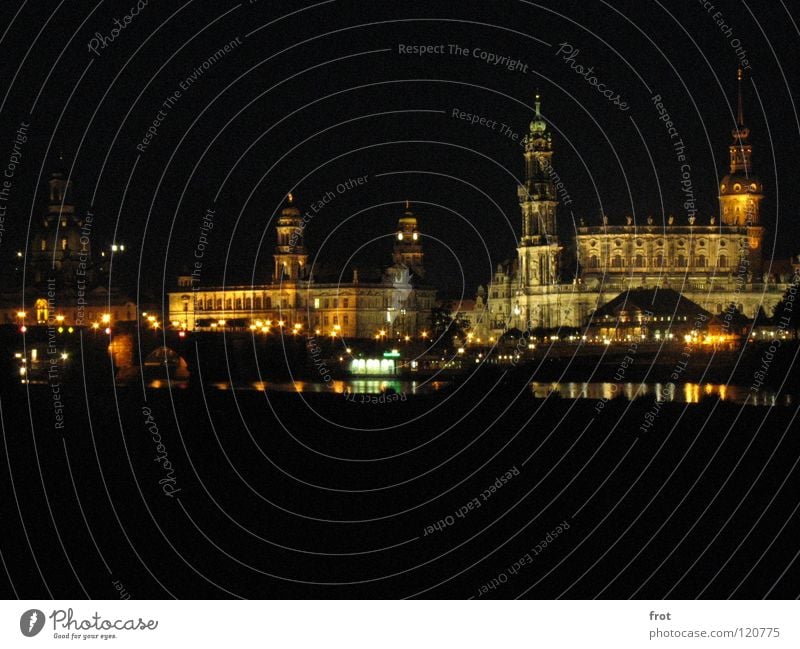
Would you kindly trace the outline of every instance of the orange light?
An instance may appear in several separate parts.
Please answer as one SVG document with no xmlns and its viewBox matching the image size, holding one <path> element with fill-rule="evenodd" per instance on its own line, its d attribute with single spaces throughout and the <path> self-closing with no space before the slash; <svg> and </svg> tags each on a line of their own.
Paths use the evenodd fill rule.
<svg viewBox="0 0 800 649">
<path fill-rule="evenodd" d="M 101 317 L 101 322 L 105 324 L 106 324 L 110 323 L 111 315 L 107 313 L 103 313 Z"/>
<path fill-rule="evenodd" d="M 16 315 L 17 315 L 18 318 L 25 318 L 27 314 L 26 313 L 25 311 L 18 311 Z"/>
</svg>

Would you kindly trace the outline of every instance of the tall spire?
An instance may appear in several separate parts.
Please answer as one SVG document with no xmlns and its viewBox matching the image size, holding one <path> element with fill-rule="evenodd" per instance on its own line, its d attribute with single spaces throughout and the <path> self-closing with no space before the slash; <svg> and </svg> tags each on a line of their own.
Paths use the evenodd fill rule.
<svg viewBox="0 0 800 649">
<path fill-rule="evenodd" d="M 749 143 L 749 130 L 744 123 L 744 106 L 742 86 L 744 75 L 743 69 L 740 67 L 737 72 L 738 108 L 737 123 L 732 132 L 733 141 L 730 147 L 730 173 L 743 172 L 747 174 L 752 173 L 751 166 L 751 146 Z"/>
<path fill-rule="evenodd" d="M 737 73 L 738 85 L 738 125 L 742 128 L 744 125 L 743 109 L 742 86 L 742 82 L 744 74 L 743 70 L 740 66 Z"/>
</svg>

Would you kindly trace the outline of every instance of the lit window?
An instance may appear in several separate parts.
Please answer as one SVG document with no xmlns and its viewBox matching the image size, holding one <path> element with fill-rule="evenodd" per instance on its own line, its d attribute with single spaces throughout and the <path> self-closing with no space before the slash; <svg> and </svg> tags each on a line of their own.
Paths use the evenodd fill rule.
<svg viewBox="0 0 800 649">
<path fill-rule="evenodd" d="M 318 309 L 319 307 L 320 309 L 320 299 L 318 298 L 314 298 L 314 308 Z"/>
</svg>

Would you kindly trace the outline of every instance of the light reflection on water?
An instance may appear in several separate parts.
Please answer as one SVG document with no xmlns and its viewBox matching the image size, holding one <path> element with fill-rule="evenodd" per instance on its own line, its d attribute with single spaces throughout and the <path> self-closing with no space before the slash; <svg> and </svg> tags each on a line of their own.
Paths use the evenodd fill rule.
<svg viewBox="0 0 800 649">
<path fill-rule="evenodd" d="M 746 387 L 732 385 L 687 383 L 674 385 L 660 382 L 650 383 L 622 382 L 531 382 L 531 388 L 534 395 L 543 399 L 556 390 L 560 397 L 568 399 L 586 398 L 595 400 L 600 399 L 610 399 L 622 395 L 629 400 L 649 396 L 661 401 L 684 403 L 698 403 L 703 397 L 718 396 L 722 401 L 741 404 L 772 406 L 779 405 L 791 405 L 793 398 L 789 395 L 778 396 L 773 392 L 763 390 L 753 391 Z"/>
<path fill-rule="evenodd" d="M 379 394 L 392 391 L 397 394 L 410 394 L 415 395 L 436 393 L 447 385 L 447 382 L 437 381 L 425 383 L 413 381 L 370 379 L 333 380 L 326 382 L 298 381 L 276 382 L 268 382 L 260 381 L 235 385 L 233 389 L 281 392 L 320 393 L 337 394 Z M 225 391 L 231 389 L 231 384 L 224 382 L 211 383 L 211 387 Z"/>
<path fill-rule="evenodd" d="M 570 399 L 586 398 L 591 400 L 610 399 L 622 395 L 629 400 L 641 397 L 653 397 L 660 401 L 683 403 L 697 403 L 704 397 L 717 396 L 723 401 L 731 403 L 766 406 L 787 406 L 793 403 L 792 395 L 777 396 L 774 392 L 764 390 L 752 391 L 746 387 L 733 385 L 686 383 L 673 385 L 662 382 L 645 383 L 623 382 L 531 382 L 531 390 L 536 397 L 544 398 L 556 390 L 561 398 Z M 247 390 L 328 394 L 371 394 L 392 393 L 410 395 L 435 394 L 449 385 L 446 381 L 421 382 L 415 381 L 371 379 L 332 380 L 328 382 L 300 381 L 266 382 L 260 381 L 237 384 L 232 387 L 237 390 Z M 220 390 L 231 390 L 231 384 L 226 382 L 213 382 L 208 387 Z M 148 383 L 149 388 L 167 388 L 167 381 L 154 380 Z M 188 387 L 188 382 L 171 381 L 172 389 Z"/>
</svg>

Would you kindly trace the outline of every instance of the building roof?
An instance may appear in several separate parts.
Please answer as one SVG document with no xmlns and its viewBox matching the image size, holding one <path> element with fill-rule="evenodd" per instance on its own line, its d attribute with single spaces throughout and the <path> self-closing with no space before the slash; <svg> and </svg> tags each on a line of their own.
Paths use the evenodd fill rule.
<svg viewBox="0 0 800 649">
<path fill-rule="evenodd" d="M 673 289 L 663 288 L 638 288 L 622 292 L 614 298 L 595 311 L 595 318 L 610 317 L 617 317 L 627 315 L 645 315 L 649 317 L 674 316 L 680 319 L 693 319 L 699 316 L 709 317 L 710 313 L 694 302 Z"/>
</svg>

